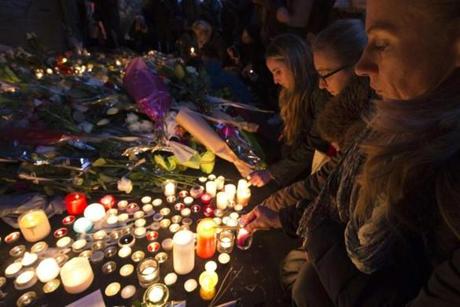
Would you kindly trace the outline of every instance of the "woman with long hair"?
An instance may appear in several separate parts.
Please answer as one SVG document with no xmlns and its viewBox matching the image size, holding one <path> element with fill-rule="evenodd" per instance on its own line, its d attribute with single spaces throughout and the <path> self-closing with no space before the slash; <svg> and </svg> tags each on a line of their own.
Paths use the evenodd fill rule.
<svg viewBox="0 0 460 307">
<path fill-rule="evenodd" d="M 250 183 L 256 186 L 262 186 L 274 179 L 280 186 L 284 186 L 292 182 L 302 174 L 307 175 L 310 170 L 314 147 L 327 152 L 328 144 L 310 132 L 314 121 L 326 101 L 326 94 L 317 89 L 318 79 L 313 66 L 311 51 L 304 40 L 292 34 L 284 34 L 274 38 L 266 51 L 266 64 L 273 76 L 274 83 L 281 87 L 279 98 L 280 117 L 283 125 L 280 139 L 284 145 L 282 151 L 282 159 L 269 167 L 267 170 L 253 172 L 250 176 Z"/>
</svg>

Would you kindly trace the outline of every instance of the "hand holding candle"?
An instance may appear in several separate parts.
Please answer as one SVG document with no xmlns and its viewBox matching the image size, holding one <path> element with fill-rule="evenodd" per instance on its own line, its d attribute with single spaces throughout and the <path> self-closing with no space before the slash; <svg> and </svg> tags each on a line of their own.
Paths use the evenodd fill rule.
<svg viewBox="0 0 460 307">
<path fill-rule="evenodd" d="M 256 230 L 275 228 L 274 229 L 282 228 L 281 221 L 280 223 L 279 213 L 272 210 L 266 207 L 262 206 L 257 206 L 247 214 L 241 217 L 240 223 L 247 231 L 252 232 Z"/>
</svg>

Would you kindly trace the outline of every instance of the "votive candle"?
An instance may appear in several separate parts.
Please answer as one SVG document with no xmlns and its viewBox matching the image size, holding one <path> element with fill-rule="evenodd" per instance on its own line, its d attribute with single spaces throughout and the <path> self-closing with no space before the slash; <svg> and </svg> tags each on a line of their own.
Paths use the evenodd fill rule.
<svg viewBox="0 0 460 307">
<path fill-rule="evenodd" d="M 25 239 L 29 242 L 36 242 L 48 236 L 51 230 L 51 227 L 48 218 L 46 214 L 43 210 L 39 209 L 33 209 L 23 213 L 19 216 L 18 221 L 19 227 Z"/>
<path fill-rule="evenodd" d="M 211 300 L 215 295 L 215 290 L 218 280 L 218 276 L 216 272 L 214 271 L 205 271 L 200 274 L 199 278 L 200 290 L 200 295 L 203 300 Z"/>
<path fill-rule="evenodd" d="M 65 198 L 65 202 L 67 211 L 70 215 L 78 215 L 82 214 L 87 206 L 87 200 L 85 194 L 80 192 L 74 192 L 67 194 Z"/>
<path fill-rule="evenodd" d="M 198 223 L 197 230 L 197 255 L 201 258 L 206 259 L 211 257 L 215 254 L 216 246 L 216 241 L 215 237 L 216 231 L 216 225 L 214 221 L 210 218 L 205 218 Z"/>
<path fill-rule="evenodd" d="M 89 288 L 91 284 L 94 279 L 94 275 L 90 264 L 88 259 L 84 257 L 76 257 L 71 259 L 63 265 L 60 274 L 62 282 L 66 291 L 71 294 L 75 294 L 80 293 L 84 291 Z"/>
</svg>

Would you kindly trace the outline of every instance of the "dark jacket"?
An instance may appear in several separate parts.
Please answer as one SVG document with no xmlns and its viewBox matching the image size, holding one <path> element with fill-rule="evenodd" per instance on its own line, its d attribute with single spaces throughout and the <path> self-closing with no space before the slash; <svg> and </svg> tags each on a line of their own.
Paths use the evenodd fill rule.
<svg viewBox="0 0 460 307">
<path fill-rule="evenodd" d="M 370 97 L 373 95 L 369 87 L 369 83 L 367 78 L 359 78 L 355 77 L 340 95 L 331 98 L 326 104 L 324 108 L 319 115 L 315 125 L 316 131 L 320 134 L 322 138 L 328 142 L 336 142 L 343 148 L 352 143 L 354 139 L 365 126 L 362 117 L 368 113 L 370 109 Z M 280 212 L 282 215 L 282 221 L 289 233 L 295 233 L 298 223 L 304 209 L 294 207 L 298 201 L 302 200 L 306 203 L 311 202 L 319 193 L 329 175 L 336 165 L 338 161 L 343 157 L 340 151 L 335 157 L 324 166 L 320 171 L 315 174 L 308 176 L 304 180 L 296 182 L 278 191 L 262 202 L 262 204 L 276 211 L 291 206 L 290 210 Z"/>
<path fill-rule="evenodd" d="M 311 163 L 315 148 L 323 152 L 327 152 L 329 144 L 320 138 L 316 130 L 312 129 L 315 120 L 318 116 L 327 101 L 328 97 L 327 93 L 316 88 L 306 102 L 305 111 L 304 124 L 302 130 L 297 140 L 291 145 L 283 145 L 281 152 L 281 160 L 269 166 L 268 169 L 278 185 L 282 187 L 296 181 L 300 178 L 305 178 L 310 173 L 311 167 Z"/>
<path fill-rule="evenodd" d="M 458 98 L 460 98 L 458 83 L 460 73 L 458 70 L 429 100 L 421 101 L 424 106 L 429 101 L 430 108 L 418 108 L 419 113 L 406 115 L 409 123 L 421 116 L 426 124 L 410 131 L 414 139 L 423 140 L 424 147 L 407 149 L 411 157 L 429 154 L 433 155 L 431 159 L 423 159 L 423 164 L 419 166 L 426 170 L 424 178 L 417 178 L 417 189 L 405 190 L 405 195 L 399 198 L 397 208 L 405 208 L 406 223 L 402 223 L 400 216 L 392 214 L 388 215 L 390 229 L 397 234 L 397 240 L 391 254 L 385 255 L 385 259 L 391 259 L 391 265 L 369 274 L 361 273 L 351 261 L 344 239 L 344 231 L 345 223 L 334 218 L 324 218 L 310 232 L 305 247 L 309 260 L 315 268 L 326 291 L 336 306 L 412 306 L 460 306 L 460 240 L 454 233 L 460 229 L 458 216 L 460 200 L 460 143 L 444 140 L 460 135 Z M 401 125 L 396 123 L 394 133 L 401 133 Z M 440 208 L 448 209 L 448 215 L 442 215 Z M 431 142 L 438 146 L 427 146 L 425 142 Z M 350 210 L 354 205 L 354 201 L 350 200 Z M 406 139 L 409 133 L 406 125 Z"/>
</svg>

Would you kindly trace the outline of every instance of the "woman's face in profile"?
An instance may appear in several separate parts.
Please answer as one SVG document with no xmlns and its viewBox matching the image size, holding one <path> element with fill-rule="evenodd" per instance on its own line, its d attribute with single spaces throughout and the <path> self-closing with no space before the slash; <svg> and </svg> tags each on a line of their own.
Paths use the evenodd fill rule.
<svg viewBox="0 0 460 307">
<path fill-rule="evenodd" d="M 284 61 L 271 57 L 267 57 L 266 62 L 267 68 L 269 69 L 273 76 L 274 83 L 288 90 L 292 90 L 294 86 L 293 74 L 285 63 Z"/>
<path fill-rule="evenodd" d="M 347 86 L 349 81 L 353 74 L 352 66 L 346 66 L 347 63 L 341 63 L 335 55 L 333 51 L 323 50 L 313 51 L 313 58 L 315 69 L 319 76 L 319 87 L 328 91 L 331 95 L 336 96 Z"/>
<path fill-rule="evenodd" d="M 385 99 L 407 100 L 415 98 L 433 89 L 458 66 L 459 52 L 456 47 L 459 38 L 449 34 L 447 24 L 434 19 L 426 7 L 420 4 L 429 0 L 417 0 L 421 2 L 393 0 L 367 0 L 366 29 L 368 36 L 368 45 L 356 67 L 356 73 L 360 75 L 366 75 L 370 77 L 371 87 L 381 96 Z"/>
</svg>

